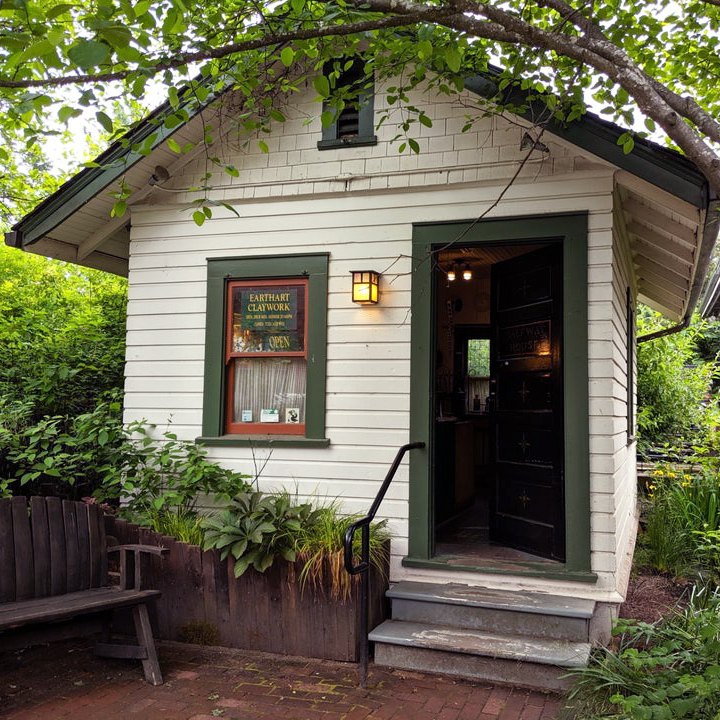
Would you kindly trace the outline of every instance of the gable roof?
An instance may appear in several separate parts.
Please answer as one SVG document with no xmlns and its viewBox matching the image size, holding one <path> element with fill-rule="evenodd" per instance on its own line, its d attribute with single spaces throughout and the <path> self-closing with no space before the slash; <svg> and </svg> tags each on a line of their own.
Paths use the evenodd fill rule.
<svg viewBox="0 0 720 720">
<path fill-rule="evenodd" d="M 697 302 L 718 228 L 707 227 L 710 198 L 708 182 L 693 163 L 679 153 L 644 139 L 636 138 L 634 150 L 626 155 L 617 141 L 627 130 L 589 112 L 568 125 L 553 119 L 547 124 L 547 131 L 621 169 L 629 183 L 620 187 L 621 225 L 632 249 L 641 298 L 671 317 L 680 318 L 691 312 Z M 212 113 L 211 99 L 203 106 L 186 102 L 181 107 L 189 119 L 178 126 L 168 122 L 178 111 L 166 102 L 96 158 L 96 166 L 83 169 L 18 222 L 4 238 L 8 245 L 121 274 L 127 274 L 129 218 L 109 218 L 114 201 L 106 190 L 123 178 L 132 192 L 129 202 L 137 203 L 153 191 L 148 182 L 157 165 L 167 166 L 172 174 L 190 158 L 174 154 L 165 142 L 171 135 L 182 145 L 197 138 L 203 114 Z M 497 97 L 498 69 L 491 69 L 486 75 L 466 79 L 467 90 L 487 99 Z M 530 105 L 527 116 L 538 115 L 539 108 Z M 508 99 L 521 104 L 523 97 L 515 89 L 516 96 Z M 666 198 L 677 199 L 676 204 L 668 203 Z"/>
</svg>

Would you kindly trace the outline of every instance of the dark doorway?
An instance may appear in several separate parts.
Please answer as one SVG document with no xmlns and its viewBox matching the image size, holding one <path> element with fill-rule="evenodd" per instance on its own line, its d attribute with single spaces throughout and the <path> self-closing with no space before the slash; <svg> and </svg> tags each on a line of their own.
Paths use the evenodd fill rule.
<svg viewBox="0 0 720 720">
<path fill-rule="evenodd" d="M 449 563 L 475 565 L 509 562 L 563 561 L 565 557 L 563 468 L 562 281 L 562 244 L 527 244 L 456 247 L 438 254 L 435 280 L 436 344 L 433 441 L 433 499 L 435 530 L 435 555 L 447 558 Z"/>
</svg>

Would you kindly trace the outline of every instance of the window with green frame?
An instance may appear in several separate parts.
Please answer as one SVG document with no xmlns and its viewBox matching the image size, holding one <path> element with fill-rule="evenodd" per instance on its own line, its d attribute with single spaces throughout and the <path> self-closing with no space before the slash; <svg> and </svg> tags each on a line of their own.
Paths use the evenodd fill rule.
<svg viewBox="0 0 720 720">
<path fill-rule="evenodd" d="M 374 83 L 366 77 L 364 61 L 360 58 L 342 58 L 325 63 L 324 74 L 332 88 L 336 88 L 339 98 L 337 106 L 327 102 L 323 106 L 323 115 L 331 113 L 333 118 L 331 123 L 323 127 L 322 138 L 317 144 L 318 149 L 322 150 L 352 146 L 364 146 L 377 144 L 377 138 L 374 133 Z"/>
<path fill-rule="evenodd" d="M 324 446 L 330 442 L 325 438 L 325 385 L 328 253 L 208 259 L 203 416 L 203 434 L 197 441 L 207 445 L 259 445 Z"/>
</svg>

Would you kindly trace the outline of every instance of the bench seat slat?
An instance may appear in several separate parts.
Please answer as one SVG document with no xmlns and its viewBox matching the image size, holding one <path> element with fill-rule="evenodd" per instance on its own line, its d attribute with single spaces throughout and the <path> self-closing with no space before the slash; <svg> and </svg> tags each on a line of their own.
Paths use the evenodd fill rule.
<svg viewBox="0 0 720 720">
<path fill-rule="evenodd" d="M 96 588 L 88 590 L 62 595 L 12 603 L 0 604 L 0 632 L 25 625 L 41 622 L 51 622 L 65 620 L 79 615 L 105 611 L 123 607 L 134 606 L 158 597 L 161 593 L 155 590 L 119 590 L 111 588 Z"/>
</svg>

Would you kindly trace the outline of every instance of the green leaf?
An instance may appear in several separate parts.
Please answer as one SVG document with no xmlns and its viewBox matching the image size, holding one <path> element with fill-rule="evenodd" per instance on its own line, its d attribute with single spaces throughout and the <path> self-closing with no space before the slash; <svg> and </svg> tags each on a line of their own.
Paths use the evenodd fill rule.
<svg viewBox="0 0 720 720">
<path fill-rule="evenodd" d="M 206 219 L 205 213 L 199 210 L 193 212 L 192 217 L 194 221 L 197 226 L 202 226 Z"/>
<path fill-rule="evenodd" d="M 168 138 L 167 143 L 170 150 L 178 154 L 182 154 L 182 149 L 179 144 L 175 139 L 171 137 L 172 138 Z"/>
<path fill-rule="evenodd" d="M 76 6 L 75 5 L 66 3 L 61 3 L 51 8 L 46 11 L 45 16 L 47 20 L 52 20 L 67 12 Z"/>
<path fill-rule="evenodd" d="M 428 116 L 423 113 L 420 113 L 418 117 L 419 122 L 426 127 L 431 128 L 433 125 L 432 121 Z"/>
<path fill-rule="evenodd" d="M 328 78 L 323 75 L 318 75 L 313 78 L 313 86 L 317 92 L 323 99 L 327 99 L 330 94 L 330 88 Z"/>
<path fill-rule="evenodd" d="M 273 108 L 269 109 L 269 114 L 271 118 L 279 122 L 285 122 L 286 120 L 285 116 L 279 111 Z"/>
<path fill-rule="evenodd" d="M 134 4 L 133 11 L 136 18 L 138 18 L 147 13 L 149 9 L 151 4 L 150 0 L 142 0 Z"/>
<path fill-rule="evenodd" d="M 92 40 L 84 40 L 73 45 L 68 51 L 68 58 L 74 63 L 83 69 L 89 69 L 99 65 L 106 61 L 110 53 L 109 48 L 105 43 Z"/>
<path fill-rule="evenodd" d="M 113 133 L 113 121 L 105 112 L 100 111 L 96 113 L 96 118 L 105 131 L 109 133 Z"/>
<path fill-rule="evenodd" d="M 282 62 L 285 67 L 289 67 L 293 63 L 294 57 L 294 51 L 292 47 L 286 46 L 281 52 L 280 57 Z"/>
<path fill-rule="evenodd" d="M 408 141 L 409 147 L 410 145 L 411 150 L 417 154 L 420 152 L 420 147 L 418 143 L 415 139 L 409 137 Z"/>
<path fill-rule="evenodd" d="M 459 53 L 453 48 L 446 48 L 444 55 L 445 62 L 448 67 L 451 71 L 455 73 L 459 72 L 461 63 L 461 57 Z"/>
<path fill-rule="evenodd" d="M 249 560 L 245 558 L 241 559 L 236 559 L 234 569 L 234 574 L 235 578 L 240 578 L 248 568 L 250 564 Z"/>
<path fill-rule="evenodd" d="M 82 111 L 68 106 L 62 106 L 58 111 L 58 117 L 61 123 L 67 123 L 69 119 L 82 115 Z"/>
<path fill-rule="evenodd" d="M 125 200 L 119 200 L 115 202 L 111 211 L 111 217 L 122 217 L 126 213 L 127 207 Z"/>
</svg>

